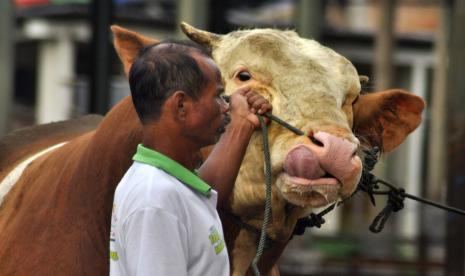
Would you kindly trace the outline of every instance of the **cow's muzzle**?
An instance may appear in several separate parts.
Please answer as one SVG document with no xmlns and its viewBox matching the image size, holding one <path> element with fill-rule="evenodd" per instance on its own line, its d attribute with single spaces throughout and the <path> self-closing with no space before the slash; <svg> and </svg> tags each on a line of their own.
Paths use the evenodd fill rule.
<svg viewBox="0 0 465 276">
<path fill-rule="evenodd" d="M 294 146 L 286 155 L 283 166 L 283 172 L 279 175 L 277 184 L 282 194 L 287 200 L 296 205 L 318 207 L 331 203 L 339 199 L 349 196 L 355 189 L 360 177 L 362 166 L 360 158 L 355 154 L 357 150 L 358 145 L 347 140 L 330 134 L 325 132 L 316 132 L 312 138 L 305 142 Z"/>
</svg>

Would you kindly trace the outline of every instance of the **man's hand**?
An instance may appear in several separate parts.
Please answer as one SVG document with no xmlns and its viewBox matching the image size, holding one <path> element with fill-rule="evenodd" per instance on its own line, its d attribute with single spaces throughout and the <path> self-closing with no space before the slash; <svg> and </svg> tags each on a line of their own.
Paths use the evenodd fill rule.
<svg viewBox="0 0 465 276">
<path fill-rule="evenodd" d="M 218 193 L 218 208 L 226 208 L 230 196 L 250 139 L 256 129 L 260 128 L 260 124 L 256 114 L 263 114 L 272 110 L 271 104 L 262 96 L 252 91 L 250 87 L 245 87 L 238 90 L 231 95 L 230 100 L 231 123 L 227 127 L 225 133 L 223 133 L 208 157 L 199 169 L 199 176 L 213 187 Z"/>
<path fill-rule="evenodd" d="M 257 114 L 263 115 L 267 112 L 272 112 L 272 106 L 267 99 L 255 92 L 249 87 L 243 87 L 234 92 L 231 96 L 230 100 L 231 116 L 233 121 L 236 118 L 236 120 L 246 119 L 256 130 L 260 127 L 260 123 L 256 115 Z"/>
</svg>

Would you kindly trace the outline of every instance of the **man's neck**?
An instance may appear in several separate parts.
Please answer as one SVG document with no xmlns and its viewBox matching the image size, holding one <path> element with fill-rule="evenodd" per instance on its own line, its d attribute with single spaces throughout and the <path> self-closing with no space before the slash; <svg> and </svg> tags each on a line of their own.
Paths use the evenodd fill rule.
<svg viewBox="0 0 465 276">
<path fill-rule="evenodd" d="M 184 139 L 179 134 L 175 128 L 171 128 L 154 124 L 152 125 L 144 126 L 142 144 L 146 147 L 155 150 L 172 159 L 186 168 L 192 171 L 197 168 L 201 160 L 201 156 L 200 149 L 196 148 L 191 142 L 186 139 Z"/>
</svg>

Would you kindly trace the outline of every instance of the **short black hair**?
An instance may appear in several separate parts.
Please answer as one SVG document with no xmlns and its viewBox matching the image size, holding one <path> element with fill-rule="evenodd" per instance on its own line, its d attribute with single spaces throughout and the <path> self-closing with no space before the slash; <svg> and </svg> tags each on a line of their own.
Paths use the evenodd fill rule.
<svg viewBox="0 0 465 276">
<path fill-rule="evenodd" d="M 197 54 L 211 58 L 210 52 L 201 46 L 190 41 L 184 40 L 166 40 L 159 43 L 149 45 L 141 49 L 129 72 L 129 82 L 133 103 L 140 119 L 143 124 L 153 120 L 158 120 L 161 114 L 161 108 L 166 100 L 171 96 L 173 92 L 181 90 L 196 100 L 200 95 L 201 91 L 208 85 L 208 79 L 203 73 L 192 54 Z"/>
</svg>

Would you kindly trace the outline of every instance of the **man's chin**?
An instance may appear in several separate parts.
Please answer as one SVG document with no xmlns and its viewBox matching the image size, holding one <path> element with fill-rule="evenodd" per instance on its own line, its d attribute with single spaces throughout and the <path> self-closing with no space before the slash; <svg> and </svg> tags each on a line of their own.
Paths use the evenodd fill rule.
<svg viewBox="0 0 465 276">
<path fill-rule="evenodd" d="M 212 136 L 211 139 L 205 146 L 210 146 L 216 144 L 219 140 L 221 136 L 225 131 L 225 127 L 221 127 L 217 128 L 215 133 L 213 138 Z"/>
<path fill-rule="evenodd" d="M 231 120 L 230 116 L 225 116 L 225 118 L 224 118 L 221 126 L 217 128 L 216 132 L 217 134 L 217 139 L 215 140 L 218 140 L 221 135 L 226 131 L 226 127 L 231 121 Z"/>
<path fill-rule="evenodd" d="M 210 145 L 216 144 L 219 140 L 221 136 L 225 131 L 225 128 L 219 128 L 219 130 L 218 128 L 215 136 Z"/>
<path fill-rule="evenodd" d="M 222 125 L 216 129 L 214 138 L 213 139 L 209 145 L 211 145 L 216 144 L 219 140 L 222 134 L 226 131 L 226 127 L 230 122 L 230 118 L 228 115 L 223 121 Z"/>
</svg>

